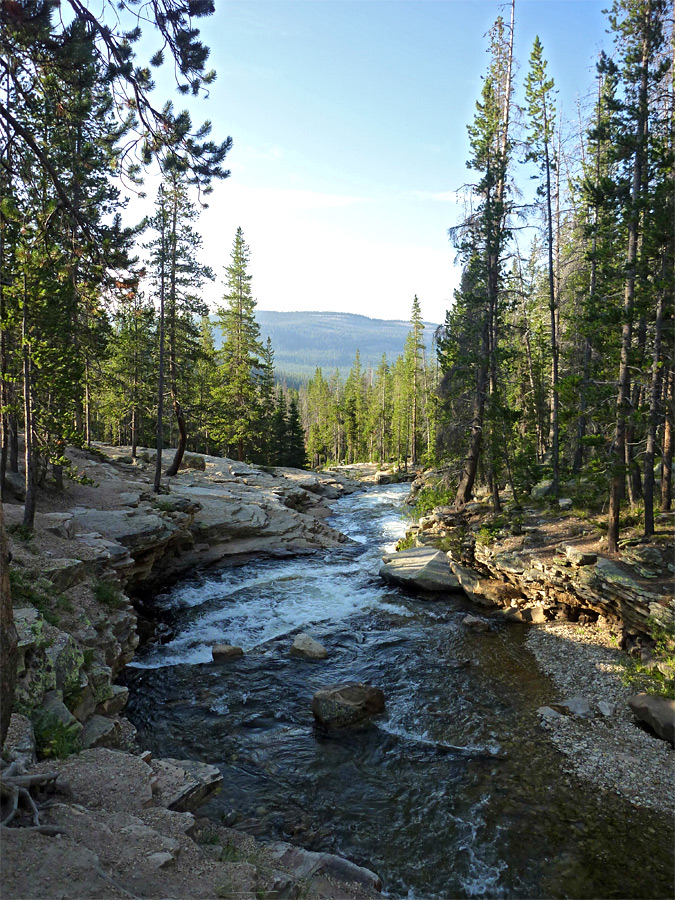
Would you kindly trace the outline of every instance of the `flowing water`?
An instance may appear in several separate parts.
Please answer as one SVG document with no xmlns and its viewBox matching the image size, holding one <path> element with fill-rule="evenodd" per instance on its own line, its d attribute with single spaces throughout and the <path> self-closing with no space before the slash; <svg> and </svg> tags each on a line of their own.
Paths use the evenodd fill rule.
<svg viewBox="0 0 675 900">
<path fill-rule="evenodd" d="M 379 873 L 389 896 L 425 899 L 475 897 L 661 898 L 673 896 L 673 826 L 667 817 L 634 809 L 619 796 L 597 793 L 562 772 L 561 759 L 539 728 L 536 708 L 550 701 L 554 690 L 525 647 L 525 630 L 513 625 L 488 635 L 467 630 L 460 622 L 471 608 L 463 598 L 419 599 L 382 584 L 377 575 L 381 554 L 406 532 L 400 505 L 408 486 L 386 486 L 340 500 L 331 523 L 354 540 L 349 546 L 304 558 L 259 561 L 183 583 L 156 600 L 157 615 L 165 630 L 164 642 L 146 646 L 127 673 L 132 697 L 127 711 L 139 731 L 139 742 L 160 756 L 198 759 L 218 765 L 225 776 L 223 791 L 203 809 L 215 819 L 266 838 L 283 839 L 310 849 L 339 853 Z M 348 680 L 369 682 L 382 688 L 388 701 L 386 715 L 362 731 L 330 737 L 314 727 L 310 699 L 319 686 Z M 292 634 L 306 630 L 329 650 L 326 661 L 311 662 L 288 657 Z M 210 662 L 213 643 L 235 643 L 247 651 L 243 660 L 217 665 Z"/>
</svg>

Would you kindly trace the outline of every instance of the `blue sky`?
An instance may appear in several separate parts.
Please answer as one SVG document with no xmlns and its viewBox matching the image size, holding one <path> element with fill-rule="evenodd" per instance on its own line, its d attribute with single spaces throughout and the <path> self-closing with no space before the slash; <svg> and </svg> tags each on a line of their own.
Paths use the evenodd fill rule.
<svg viewBox="0 0 675 900">
<path fill-rule="evenodd" d="M 342 310 L 382 318 L 408 318 L 414 293 L 418 294 L 426 320 L 442 322 L 459 275 L 446 231 L 462 214 L 455 194 L 468 179 L 466 125 L 471 121 L 488 60 L 486 33 L 500 11 L 508 18 L 509 8 L 492 0 L 293 0 L 216 0 L 217 13 L 201 28 L 218 76 L 208 100 L 191 104 L 194 120 L 212 119 L 215 139 L 231 134 L 235 144 L 227 160 L 232 176 L 216 186 L 200 219 L 205 259 L 218 274 L 218 283 L 207 287 L 207 298 L 214 307 L 222 294 L 222 266 L 227 262 L 235 230 L 240 224 L 250 247 L 254 294 L 262 310 Z M 516 44 L 522 84 L 534 36 L 539 33 L 566 116 L 576 121 L 576 99 L 592 90 L 595 60 L 601 46 L 609 46 L 602 1 L 590 0 L 516 0 Z M 161 80 L 157 94 L 167 92 Z"/>
</svg>

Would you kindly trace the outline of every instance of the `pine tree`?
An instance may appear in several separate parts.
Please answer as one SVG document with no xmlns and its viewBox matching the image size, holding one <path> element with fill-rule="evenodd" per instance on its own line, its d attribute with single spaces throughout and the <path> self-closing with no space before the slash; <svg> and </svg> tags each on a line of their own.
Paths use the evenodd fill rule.
<svg viewBox="0 0 675 900">
<path fill-rule="evenodd" d="M 445 333 L 439 343 L 439 360 L 445 388 L 450 386 L 449 372 L 459 364 L 471 383 L 471 423 L 455 500 L 458 507 L 470 500 L 483 448 L 486 425 L 486 405 L 489 396 L 492 402 L 487 410 L 495 418 L 499 413 L 498 394 L 500 328 L 503 312 L 503 255 L 510 234 L 508 220 L 510 208 L 507 196 L 507 179 L 511 153 L 509 135 L 513 34 L 513 14 L 509 39 L 503 21 L 499 17 L 491 33 L 491 60 L 473 124 L 468 128 L 472 155 L 468 165 L 480 174 L 479 184 L 472 186 L 479 204 L 468 212 L 464 222 L 450 231 L 450 237 L 457 244 L 464 261 L 464 276 L 461 289 L 455 294 L 455 307 L 447 319 Z M 495 511 L 499 508 L 497 471 L 498 459 L 490 452 L 489 468 Z M 452 419 L 446 408 L 441 418 L 447 423 Z"/>
<path fill-rule="evenodd" d="M 405 351 L 405 361 L 407 373 L 411 388 L 410 397 L 412 407 L 410 456 L 412 465 L 416 465 L 418 461 L 418 452 L 419 432 L 422 407 L 422 389 L 425 379 L 424 352 L 423 332 L 424 328 L 419 301 L 415 294 L 413 301 L 410 323 L 411 329 L 406 340 Z"/>
<path fill-rule="evenodd" d="M 305 435 L 300 418 L 297 398 L 292 394 L 288 407 L 286 445 L 284 455 L 284 465 L 295 468 L 305 468 L 307 464 L 305 445 Z"/>
<path fill-rule="evenodd" d="M 664 41 L 663 24 L 669 4 L 664 0 L 615 0 L 609 18 L 619 47 L 618 71 L 625 94 L 621 105 L 622 131 L 616 136 L 628 151 L 631 180 L 630 195 L 624 200 L 624 211 L 628 237 L 625 258 L 625 277 L 618 395 L 616 403 L 616 425 L 613 446 L 613 467 L 610 491 L 608 521 L 608 548 L 612 553 L 618 550 L 620 506 L 625 487 L 626 474 L 625 461 L 626 433 L 630 415 L 631 356 L 635 308 L 636 286 L 640 277 L 641 249 L 640 240 L 646 229 L 643 217 L 648 207 L 649 185 L 649 104 L 650 90 L 655 81 L 662 79 L 668 66 L 659 63 L 657 58 Z"/>
<path fill-rule="evenodd" d="M 179 434 L 177 450 L 165 475 L 173 476 L 177 473 L 187 445 L 188 435 L 184 406 L 181 400 L 190 394 L 188 373 L 197 360 L 199 343 L 199 321 L 209 310 L 198 293 L 205 281 L 214 277 L 210 267 L 200 264 L 197 258 L 203 241 L 192 225 L 199 216 L 196 207 L 189 199 L 184 174 L 174 168 L 168 174 L 160 188 L 155 215 L 149 223 L 156 235 L 148 245 L 154 289 L 160 303 L 160 321 L 166 344 L 159 349 L 161 357 L 159 379 L 163 386 L 166 378 Z M 166 370 L 163 364 L 166 350 Z M 163 422 L 157 426 L 163 428 Z"/>
<path fill-rule="evenodd" d="M 221 352 L 221 382 L 218 389 L 217 435 L 223 444 L 236 447 L 239 460 L 245 459 L 245 447 L 254 448 L 259 441 L 257 429 L 260 418 L 258 384 L 258 373 L 261 369 L 264 350 L 260 340 L 259 327 L 254 315 L 255 303 L 251 289 L 251 277 L 247 271 L 250 255 L 240 226 L 236 233 L 231 254 L 231 264 L 226 267 L 227 281 L 227 291 L 223 299 L 228 304 L 218 309 L 218 320 L 224 340 Z"/>
<path fill-rule="evenodd" d="M 557 298 L 554 271 L 554 251 L 552 197 L 553 190 L 551 177 L 557 166 L 552 143 L 556 113 L 552 95 L 555 81 L 546 77 L 547 64 L 543 56 L 543 48 L 537 35 L 530 59 L 530 69 L 525 81 L 525 96 L 528 108 L 530 130 L 527 139 L 529 149 L 526 158 L 536 162 L 543 173 L 544 180 L 537 192 L 544 198 L 548 260 L 548 301 L 550 316 L 550 334 L 552 367 L 551 384 L 551 424 L 552 446 L 553 488 L 556 497 L 559 491 L 560 472 L 559 431 L 559 353 L 556 319 Z"/>
</svg>

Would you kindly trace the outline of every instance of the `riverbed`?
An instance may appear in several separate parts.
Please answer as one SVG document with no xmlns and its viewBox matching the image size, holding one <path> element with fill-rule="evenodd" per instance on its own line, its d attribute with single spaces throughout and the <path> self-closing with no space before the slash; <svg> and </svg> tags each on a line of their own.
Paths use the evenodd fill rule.
<svg viewBox="0 0 675 900">
<path fill-rule="evenodd" d="M 389 896 L 423 899 L 466 897 L 656 898 L 673 896 L 673 824 L 667 816 L 633 807 L 621 797 L 599 793 L 562 770 L 561 758 L 540 726 L 536 710 L 554 697 L 554 688 L 526 647 L 526 628 L 508 624 L 491 633 L 470 632 L 461 621 L 472 608 L 461 595 L 422 599 L 382 584 L 377 575 L 380 558 L 406 531 L 401 502 L 408 485 L 376 487 L 340 500 L 329 523 L 349 536 L 352 543 L 324 555 L 260 561 L 185 581 L 155 601 L 162 640 L 144 647 L 127 674 L 132 697 L 127 712 L 139 731 L 139 742 L 161 756 L 198 759 L 218 765 L 224 776 L 223 792 L 203 809 L 215 819 L 263 838 L 286 840 L 311 849 L 338 853 L 379 873 Z M 369 728 L 337 737 L 318 732 L 311 713 L 311 696 L 320 686 L 345 680 L 368 681 L 384 690 L 387 712 Z M 311 662 L 289 657 L 292 636 L 305 630 L 328 649 L 327 660 Z M 241 660 L 217 665 L 209 661 L 214 643 L 238 644 L 247 652 Z"/>
</svg>

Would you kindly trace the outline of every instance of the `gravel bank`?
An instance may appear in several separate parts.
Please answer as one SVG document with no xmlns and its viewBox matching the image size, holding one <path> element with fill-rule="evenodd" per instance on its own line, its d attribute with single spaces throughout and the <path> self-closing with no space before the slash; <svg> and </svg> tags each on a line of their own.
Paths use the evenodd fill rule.
<svg viewBox="0 0 675 900">
<path fill-rule="evenodd" d="M 623 652 L 617 649 L 607 628 L 555 622 L 530 629 L 528 644 L 542 670 L 551 677 L 558 690 L 553 703 L 579 696 L 589 701 L 595 714 L 592 718 L 569 716 L 541 719 L 542 727 L 549 733 L 554 744 L 566 757 L 565 770 L 590 781 L 601 790 L 608 790 L 624 796 L 635 806 L 648 807 L 671 814 L 675 814 L 675 753 L 668 743 L 650 735 L 636 724 L 626 699 L 634 692 L 621 681 Z M 599 701 L 615 705 L 611 714 L 605 717 L 596 709 Z"/>
</svg>

